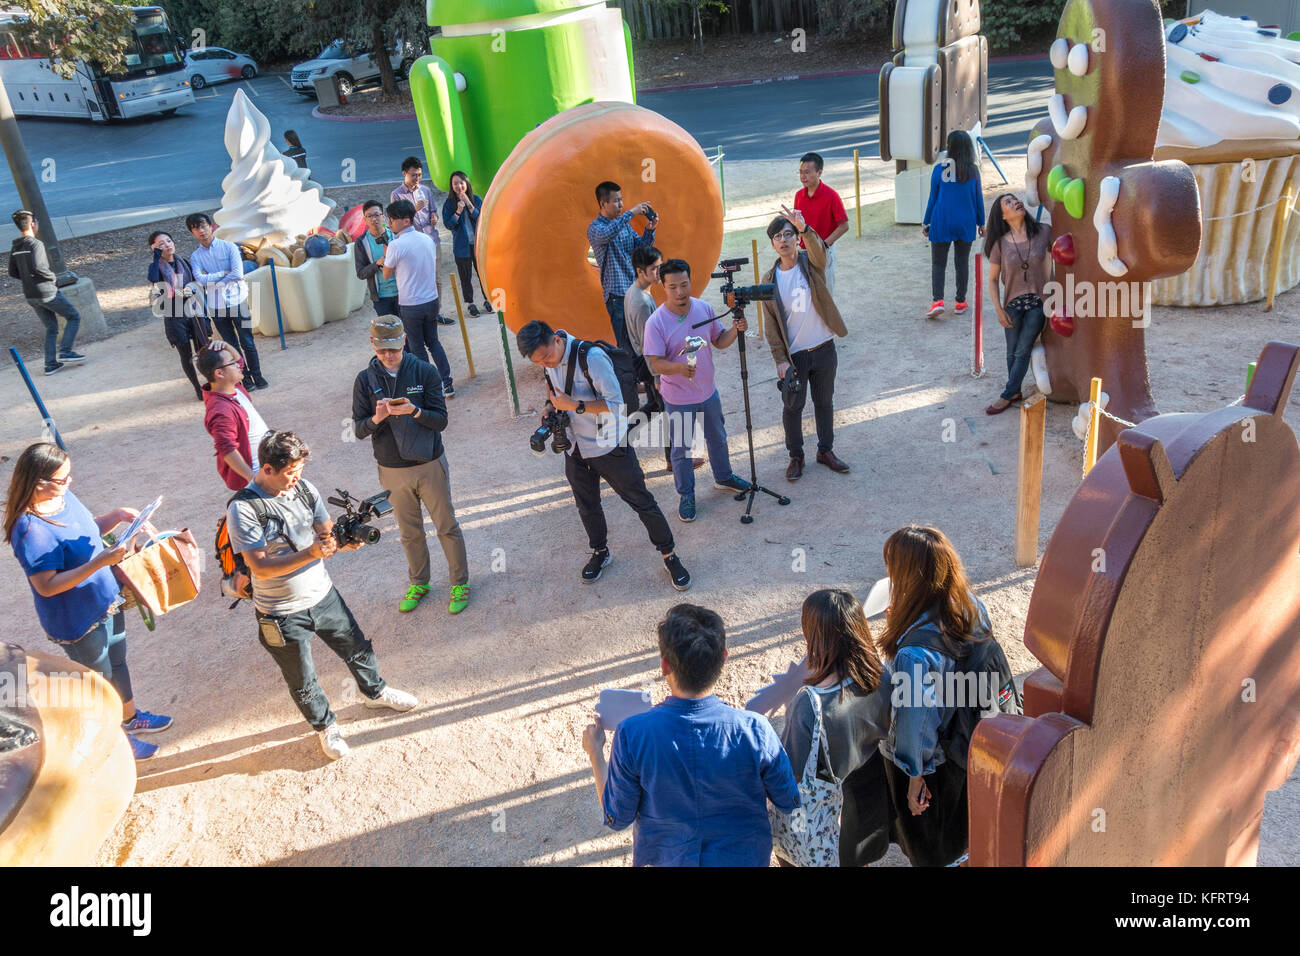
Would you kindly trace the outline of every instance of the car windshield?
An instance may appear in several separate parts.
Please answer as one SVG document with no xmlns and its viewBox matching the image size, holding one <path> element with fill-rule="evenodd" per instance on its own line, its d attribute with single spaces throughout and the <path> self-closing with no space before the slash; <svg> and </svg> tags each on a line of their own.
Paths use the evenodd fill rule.
<svg viewBox="0 0 1300 956">
<path fill-rule="evenodd" d="M 320 59 L 328 60 L 349 59 L 342 40 L 337 40 L 324 48 L 317 58 Z"/>
</svg>

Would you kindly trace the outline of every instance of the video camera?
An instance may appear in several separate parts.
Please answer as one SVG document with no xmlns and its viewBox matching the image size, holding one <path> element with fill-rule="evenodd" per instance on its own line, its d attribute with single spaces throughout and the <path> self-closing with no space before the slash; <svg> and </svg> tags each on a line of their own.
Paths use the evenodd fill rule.
<svg viewBox="0 0 1300 956">
<path fill-rule="evenodd" d="M 552 451 L 558 454 L 567 452 L 572 444 L 567 434 L 570 418 L 568 412 L 552 409 L 542 418 L 542 424 L 529 436 L 530 447 L 534 453 L 544 456 L 547 438 L 552 438 Z"/>
<path fill-rule="evenodd" d="M 354 508 L 355 500 L 346 490 L 336 489 L 338 497 L 327 497 L 328 504 L 345 509 L 345 513 L 336 520 L 333 526 L 333 535 L 339 549 L 354 543 L 373 544 L 380 539 L 380 530 L 365 522 L 372 517 L 380 518 L 391 514 L 393 509 L 389 501 L 390 491 L 385 491 L 360 500 L 358 506 Z"/>
<path fill-rule="evenodd" d="M 720 290 L 729 309 L 742 309 L 748 304 L 758 301 L 769 301 L 775 299 L 775 284 L 770 283 L 736 287 L 734 277 L 741 267 L 751 261 L 746 257 L 721 260 L 719 264 L 720 271 L 711 274 L 711 278 L 726 280 Z"/>
</svg>

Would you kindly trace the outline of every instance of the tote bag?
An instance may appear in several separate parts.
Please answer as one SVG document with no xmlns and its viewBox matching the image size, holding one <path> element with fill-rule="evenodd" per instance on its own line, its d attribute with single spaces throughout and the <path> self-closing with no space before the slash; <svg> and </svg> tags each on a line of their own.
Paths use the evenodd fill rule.
<svg viewBox="0 0 1300 956">
<path fill-rule="evenodd" d="M 184 530 L 161 533 L 143 548 L 114 567 L 114 571 L 126 597 L 128 606 L 134 604 L 144 607 L 155 616 L 166 613 L 194 599 L 199 594 L 202 558 L 201 552 L 191 532 Z"/>
<path fill-rule="evenodd" d="M 820 695 L 810 687 L 804 686 L 799 693 L 808 695 L 812 705 L 814 717 L 813 733 L 808 756 L 798 784 L 801 806 L 788 814 L 782 813 L 769 803 L 768 811 L 773 837 L 774 848 L 778 855 L 795 866 L 806 867 L 837 867 L 840 861 L 839 842 L 843 796 L 841 780 L 825 781 L 816 776 L 820 752 L 825 745 L 825 738 Z"/>
</svg>

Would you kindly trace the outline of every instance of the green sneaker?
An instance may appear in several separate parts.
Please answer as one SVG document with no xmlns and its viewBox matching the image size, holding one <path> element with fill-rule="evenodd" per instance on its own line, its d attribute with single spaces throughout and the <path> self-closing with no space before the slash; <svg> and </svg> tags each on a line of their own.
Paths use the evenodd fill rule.
<svg viewBox="0 0 1300 956">
<path fill-rule="evenodd" d="M 409 612 L 414 610 L 425 595 L 429 593 L 429 586 L 425 585 L 411 585 L 399 605 L 400 612 Z"/>
<path fill-rule="evenodd" d="M 469 604 L 470 589 L 468 585 L 456 585 L 451 587 L 451 596 L 448 608 L 449 612 L 453 614 L 459 613 Z"/>
</svg>

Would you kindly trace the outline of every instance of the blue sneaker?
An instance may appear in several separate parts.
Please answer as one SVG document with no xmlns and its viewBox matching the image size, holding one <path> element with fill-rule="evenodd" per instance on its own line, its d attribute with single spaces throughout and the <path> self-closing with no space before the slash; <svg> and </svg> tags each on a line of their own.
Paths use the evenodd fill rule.
<svg viewBox="0 0 1300 956">
<path fill-rule="evenodd" d="M 135 715 L 130 721 L 122 721 L 122 727 L 128 734 L 137 733 L 155 733 L 164 731 L 172 725 L 172 717 L 157 715 L 138 710 Z"/>
<path fill-rule="evenodd" d="M 715 481 L 715 487 L 726 491 L 730 491 L 738 493 L 746 492 L 750 489 L 751 484 L 734 473 L 732 473 L 729 477 L 721 481 Z"/>
<path fill-rule="evenodd" d="M 690 522 L 695 520 L 696 514 L 696 507 L 694 495 L 686 495 L 681 497 L 679 505 L 678 514 L 679 519 L 684 522 Z"/>
<path fill-rule="evenodd" d="M 127 734 L 128 739 L 135 761 L 144 761 L 153 758 L 157 753 L 159 749 L 158 745 L 151 744 L 140 740 L 130 734 Z"/>
</svg>

